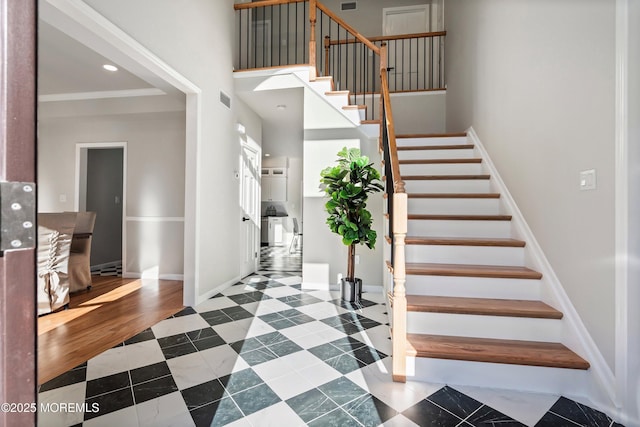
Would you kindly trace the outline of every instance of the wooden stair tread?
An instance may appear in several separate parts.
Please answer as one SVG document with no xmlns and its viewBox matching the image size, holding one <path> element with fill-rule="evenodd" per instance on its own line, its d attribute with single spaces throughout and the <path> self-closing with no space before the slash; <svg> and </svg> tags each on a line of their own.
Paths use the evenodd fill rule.
<svg viewBox="0 0 640 427">
<path fill-rule="evenodd" d="M 376 120 L 361 120 L 361 124 L 373 124 L 378 125 L 380 124 L 380 120 L 378 119 L 374 119 Z"/>
<path fill-rule="evenodd" d="M 411 198 L 465 198 L 496 199 L 500 198 L 500 193 L 407 193 L 408 197 Z"/>
<path fill-rule="evenodd" d="M 465 221 L 469 220 L 490 221 L 510 221 L 513 217 L 510 215 L 458 215 L 436 214 L 408 214 L 408 220 L 456 220 Z"/>
<path fill-rule="evenodd" d="M 587 370 L 590 366 L 589 363 L 560 343 L 490 339 L 416 334 L 407 334 L 407 355 L 444 359 L 537 366 Z"/>
<path fill-rule="evenodd" d="M 560 319 L 564 316 L 561 312 L 546 304 L 540 301 L 530 300 L 517 300 L 461 297 L 431 296 L 417 295 L 407 295 L 407 310 L 417 312 L 428 312 L 458 314 L 502 316 L 511 317 L 543 318 L 548 319 Z"/>
<path fill-rule="evenodd" d="M 399 151 L 414 151 L 435 150 L 447 150 L 468 149 L 472 149 L 476 146 L 473 144 L 450 144 L 448 145 L 438 145 L 416 146 L 398 146 L 397 149 Z"/>
<path fill-rule="evenodd" d="M 466 132 L 460 132 L 456 133 L 443 133 L 421 134 L 402 134 L 396 135 L 396 139 L 409 138 L 432 138 L 455 137 L 465 137 L 467 136 Z"/>
<path fill-rule="evenodd" d="M 411 159 L 399 160 L 399 165 L 408 164 L 477 164 L 482 163 L 482 158 L 450 158 L 444 159 Z"/>
<path fill-rule="evenodd" d="M 456 237 L 437 237 L 407 236 L 405 240 L 406 244 L 423 245 L 436 245 L 459 246 L 479 246 L 502 247 L 524 247 L 527 243 L 521 240 L 508 238 L 486 238 L 466 237 L 462 238 Z"/>
<path fill-rule="evenodd" d="M 351 91 L 347 90 L 342 90 L 340 91 L 329 91 L 325 92 L 325 95 L 328 96 L 334 96 L 349 95 Z"/>
<path fill-rule="evenodd" d="M 475 175 L 403 175 L 401 178 L 404 180 L 486 180 L 490 179 L 490 175 L 486 174 L 479 174 Z"/>
<path fill-rule="evenodd" d="M 410 275 L 428 275 L 451 276 L 474 277 L 509 278 L 530 279 L 540 279 L 542 274 L 526 267 L 508 266 L 477 265 L 457 264 L 424 263 L 406 263 L 406 273 Z"/>
<path fill-rule="evenodd" d="M 347 110 L 359 110 L 363 109 L 366 110 L 368 106 L 364 105 L 345 105 L 347 106 L 342 106 L 342 109 Z"/>
</svg>

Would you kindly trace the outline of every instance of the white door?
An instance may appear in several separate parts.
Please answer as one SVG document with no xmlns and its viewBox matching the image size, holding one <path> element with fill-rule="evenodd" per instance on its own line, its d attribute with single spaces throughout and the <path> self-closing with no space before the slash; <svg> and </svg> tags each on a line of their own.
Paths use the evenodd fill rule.
<svg viewBox="0 0 640 427">
<path fill-rule="evenodd" d="M 423 71 L 426 65 L 426 60 L 430 55 L 430 44 L 422 39 L 407 39 L 405 40 L 392 40 L 388 42 L 388 53 L 389 83 L 391 91 L 424 89 Z M 417 33 L 424 33 L 430 30 L 429 22 L 430 12 L 429 5 L 416 5 L 414 6 L 383 8 L 383 35 L 388 36 Z"/>
<path fill-rule="evenodd" d="M 260 241 L 260 190 L 259 186 L 260 166 L 260 148 L 244 141 L 242 145 L 241 170 L 241 219 L 242 223 L 241 230 L 241 273 L 242 277 L 249 275 L 257 270 L 258 257 Z"/>
</svg>

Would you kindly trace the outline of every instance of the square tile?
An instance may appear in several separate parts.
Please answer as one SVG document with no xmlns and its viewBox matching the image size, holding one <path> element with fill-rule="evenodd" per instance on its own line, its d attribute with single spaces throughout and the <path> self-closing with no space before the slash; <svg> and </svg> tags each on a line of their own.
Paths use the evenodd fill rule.
<svg viewBox="0 0 640 427">
<path fill-rule="evenodd" d="M 85 412 L 84 419 L 87 420 L 126 408 L 134 405 L 132 390 L 130 387 L 129 387 L 92 397 L 87 397 L 85 403 L 88 407 L 92 407 L 97 404 L 98 412 Z"/>
<path fill-rule="evenodd" d="M 352 356 L 345 353 L 341 355 L 327 360 L 324 362 L 344 375 L 351 372 L 361 368 L 361 367 L 366 366 L 365 364 Z"/>
<path fill-rule="evenodd" d="M 190 411 L 208 404 L 221 400 L 225 395 L 225 390 L 222 384 L 216 379 L 214 379 L 180 391 L 181 394 L 187 407 Z"/>
<path fill-rule="evenodd" d="M 378 426 L 382 424 L 398 414 L 398 412 L 375 397 L 369 394 L 366 394 L 344 405 L 343 408 L 349 415 L 356 419 L 365 426 Z"/>
<path fill-rule="evenodd" d="M 134 397 L 137 404 L 169 394 L 178 391 L 178 387 L 176 385 L 172 376 L 168 375 L 163 377 L 158 378 L 142 383 L 134 385 L 133 388 Z"/>
<path fill-rule="evenodd" d="M 224 386 L 228 393 L 232 395 L 239 392 L 255 386 L 265 382 L 251 369 L 246 369 L 241 371 L 230 374 L 219 379 L 222 385 Z"/>
<path fill-rule="evenodd" d="M 139 342 L 155 339 L 155 337 L 151 329 L 149 328 L 135 335 L 129 339 L 125 341 L 125 345 L 132 344 Z"/>
<path fill-rule="evenodd" d="M 250 366 L 228 345 L 226 344 L 209 349 L 201 351 L 198 354 L 203 358 L 210 369 L 214 372 L 217 377 L 221 377 L 229 374 L 235 372 L 248 368 Z"/>
<path fill-rule="evenodd" d="M 193 353 L 198 351 L 193 344 L 189 340 L 189 342 L 182 344 L 174 346 L 163 348 L 162 352 L 167 360 L 177 357 L 183 356 L 188 354 Z"/>
<path fill-rule="evenodd" d="M 126 359 L 128 370 L 139 368 L 147 365 L 164 361 L 165 357 L 157 340 L 150 340 L 128 345 L 124 347 L 124 355 Z"/>
<path fill-rule="evenodd" d="M 368 393 L 366 391 L 345 377 L 341 377 L 317 387 L 317 388 L 339 405 L 343 405 Z"/>
<path fill-rule="evenodd" d="M 188 410 L 184 400 L 179 392 L 174 392 L 136 405 L 137 416 L 140 427 L 179 426 L 189 427 L 196 426 Z"/>
<path fill-rule="evenodd" d="M 137 419 L 137 412 L 135 406 L 131 406 L 115 411 L 103 414 L 97 414 L 96 416 L 89 419 L 85 417 L 85 420 L 82 424 L 83 427 L 102 427 L 125 426 L 133 420 Z"/>
<path fill-rule="evenodd" d="M 189 315 L 166 319 L 158 323 L 151 327 L 154 334 L 157 338 L 160 338 L 205 328 L 209 326 L 207 322 L 202 318 L 200 314 L 193 314 Z"/>
<path fill-rule="evenodd" d="M 273 405 L 281 401 L 281 400 L 268 385 L 263 383 L 233 395 L 232 398 L 243 413 L 245 415 L 249 415 Z"/>
<path fill-rule="evenodd" d="M 285 356 L 303 350 L 300 346 L 289 340 L 285 340 L 287 341 L 282 341 L 271 345 L 267 347 L 271 351 L 279 357 Z"/>
<path fill-rule="evenodd" d="M 235 403 L 230 397 L 227 397 L 222 399 L 190 411 L 192 418 L 196 425 L 198 427 L 223 426 L 237 420 L 241 419 L 243 415 Z"/>
<path fill-rule="evenodd" d="M 296 426 L 304 426 L 304 423 L 300 417 L 284 402 L 280 402 L 248 416 L 244 418 L 252 426 L 269 427 Z"/>
<path fill-rule="evenodd" d="M 285 401 L 295 412 L 301 419 L 307 423 L 339 407 L 336 404 L 318 389 L 313 389 L 289 399 Z"/>
<path fill-rule="evenodd" d="M 527 426 L 486 405 L 483 405 L 475 412 L 466 418 L 466 422 L 474 426 L 478 426 L 497 425 L 507 427 L 525 427 Z"/>
<path fill-rule="evenodd" d="M 479 402 L 448 386 L 445 386 L 427 398 L 428 400 L 434 403 L 461 418 L 464 419 L 477 410 L 483 405 Z"/>
<path fill-rule="evenodd" d="M 227 297 L 221 295 L 216 298 L 212 298 L 205 301 L 196 306 L 195 309 L 198 313 L 209 312 L 219 310 L 223 308 L 231 307 L 236 305 L 236 303 Z"/>
<path fill-rule="evenodd" d="M 130 375 L 131 381 L 133 385 L 168 375 L 171 375 L 171 372 L 166 362 L 161 362 L 134 369 L 130 371 Z"/>
<path fill-rule="evenodd" d="M 44 406 L 51 405 L 57 409 L 57 405 L 62 402 L 77 404 L 84 404 L 85 400 L 86 385 L 85 381 L 72 384 L 53 389 L 49 391 L 40 392 L 38 396 L 38 404 Z M 40 425 L 47 426 L 58 427 L 56 426 L 64 427 L 77 424 L 82 422 L 84 418 L 84 413 L 76 411 L 51 411 L 38 411 L 38 420 Z"/>
<path fill-rule="evenodd" d="M 120 373 L 88 381 L 86 388 L 86 397 L 89 398 L 125 388 L 130 388 L 131 384 L 130 381 L 129 372 L 122 372 Z"/>
<path fill-rule="evenodd" d="M 352 427 L 359 426 L 358 422 L 342 409 L 338 408 L 328 413 L 324 414 L 320 417 L 308 423 L 308 426 L 312 427 L 335 426 L 347 426 Z"/>
<path fill-rule="evenodd" d="M 39 391 L 41 393 L 57 388 L 66 386 L 86 381 L 87 372 L 87 368 L 85 364 L 81 366 L 66 372 L 43 384 L 42 385 Z"/>
<path fill-rule="evenodd" d="M 422 400 L 415 405 L 402 412 L 403 415 L 422 427 L 423 426 L 457 426 L 463 420 L 431 402 L 426 400 Z"/>
<path fill-rule="evenodd" d="M 260 348 L 246 352 L 241 354 L 242 359 L 246 362 L 251 366 L 257 365 L 275 359 L 279 356 L 266 347 L 260 347 Z"/>
<path fill-rule="evenodd" d="M 90 380 L 111 375 L 129 370 L 129 366 L 123 346 L 107 350 L 91 359 L 87 363 L 86 379 Z"/>
<path fill-rule="evenodd" d="M 181 390 L 218 378 L 213 369 L 207 364 L 202 356 L 202 351 L 171 359 L 166 362 L 179 389 Z"/>
<path fill-rule="evenodd" d="M 550 412 L 565 418 L 581 425 L 587 425 L 596 427 L 605 426 L 610 426 L 612 421 L 606 414 L 564 397 L 560 397 L 554 405 L 550 408 Z"/>
<path fill-rule="evenodd" d="M 282 400 L 286 400 L 308 391 L 315 387 L 310 383 L 302 375 L 295 371 L 290 372 L 276 378 L 268 381 L 268 383 L 271 388 Z"/>
</svg>

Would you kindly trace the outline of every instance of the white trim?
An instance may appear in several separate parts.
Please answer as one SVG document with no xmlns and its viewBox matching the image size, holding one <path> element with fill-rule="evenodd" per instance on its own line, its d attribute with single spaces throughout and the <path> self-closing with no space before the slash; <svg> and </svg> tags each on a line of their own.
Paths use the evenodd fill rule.
<svg viewBox="0 0 640 427">
<path fill-rule="evenodd" d="M 201 141 L 201 92 L 200 88 L 81 0 L 42 0 L 39 4 L 39 17 L 102 55 L 111 59 L 131 72 L 169 95 L 182 93 L 186 94 L 185 207 L 184 271 L 186 275 L 183 288 L 183 304 L 194 305 L 200 281 L 198 271 L 199 241 L 199 206 L 197 194 L 200 188 L 199 182 L 200 160 L 198 154 Z"/>
<path fill-rule="evenodd" d="M 83 92 L 42 95 L 38 96 L 38 102 L 52 102 L 65 101 L 88 100 L 95 99 L 118 98 L 154 96 L 159 96 L 166 95 L 165 91 L 155 88 L 146 88 L 144 89 L 116 90 L 108 91 Z"/>
<path fill-rule="evenodd" d="M 558 278 L 523 216 L 474 129 L 470 127 L 467 131 L 468 138 L 475 146 L 483 160 L 497 191 L 501 194 L 501 200 L 507 212 L 512 215 L 512 225 L 517 237 L 527 242 L 527 258 L 531 263 L 530 267 L 535 268 L 543 274 L 543 285 L 547 287 L 554 302 L 555 308 L 562 312 L 564 316 L 562 320 L 565 328 L 563 335 L 563 344 L 582 356 L 591 364 L 590 375 L 593 387 L 589 390 L 584 390 L 585 396 L 601 407 L 610 408 L 615 398 L 615 378 L 607 363 L 570 300 Z"/>
<path fill-rule="evenodd" d="M 153 279 L 164 280 L 170 280 L 183 281 L 184 277 L 182 274 L 161 274 L 156 278 Z M 124 273 L 123 271 L 122 277 L 124 278 L 137 279 L 143 279 L 142 274 L 143 273 L 135 272 L 130 272 Z"/>
<path fill-rule="evenodd" d="M 633 398 L 629 385 L 628 374 L 628 367 L 629 357 L 638 357 L 629 353 L 629 347 L 628 310 L 634 302 L 629 300 L 628 281 L 629 197 L 629 180 L 628 153 L 629 149 L 628 132 L 628 78 L 629 56 L 629 0 L 616 0 L 616 50 L 615 69 L 616 73 L 615 88 L 615 357 L 616 403 L 622 416 L 634 405 L 630 402 Z"/>
<path fill-rule="evenodd" d="M 184 217 L 133 217 L 127 216 L 125 221 L 138 222 L 183 222 L 185 221 Z"/>
<path fill-rule="evenodd" d="M 121 221 L 122 225 L 122 247 L 121 252 L 122 258 L 123 276 L 125 272 L 127 256 L 126 252 L 127 232 L 126 222 L 125 218 L 127 206 L 127 167 L 128 163 L 127 158 L 127 142 L 85 142 L 76 144 L 75 178 L 74 199 L 74 210 L 80 211 L 80 182 L 82 177 L 80 175 L 81 169 L 86 172 L 86 164 L 82 168 L 82 160 L 86 161 L 86 157 L 81 156 L 82 150 L 97 149 L 102 149 L 123 148 L 123 168 L 122 177 L 123 181 L 122 196 L 122 217 Z"/>
<path fill-rule="evenodd" d="M 243 278 L 241 276 L 237 276 L 232 279 L 201 295 L 196 295 L 196 300 L 194 306 L 198 305 L 207 300 L 238 282 Z"/>
</svg>

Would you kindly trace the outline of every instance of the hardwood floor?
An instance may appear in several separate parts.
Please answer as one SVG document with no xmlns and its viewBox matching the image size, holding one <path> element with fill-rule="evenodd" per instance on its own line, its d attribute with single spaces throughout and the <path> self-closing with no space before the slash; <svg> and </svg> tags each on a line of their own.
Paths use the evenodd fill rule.
<svg viewBox="0 0 640 427">
<path fill-rule="evenodd" d="M 104 277 L 94 276 L 92 290 L 71 295 L 70 309 L 56 312 L 38 318 L 38 384 L 48 381 L 179 311 L 183 308 L 183 283 L 178 281 L 147 279 L 127 279 L 116 277 Z"/>
</svg>

